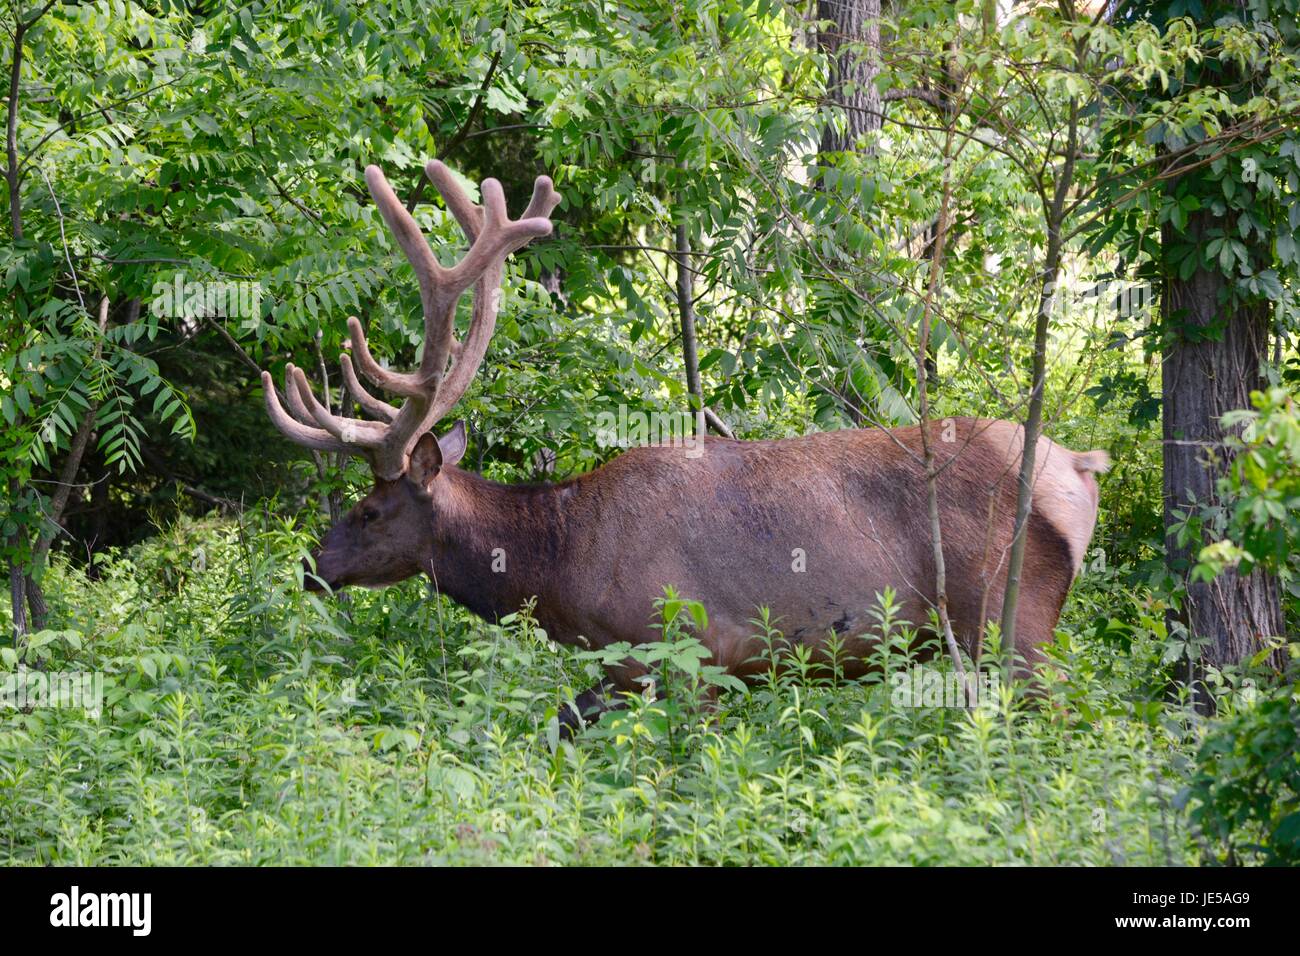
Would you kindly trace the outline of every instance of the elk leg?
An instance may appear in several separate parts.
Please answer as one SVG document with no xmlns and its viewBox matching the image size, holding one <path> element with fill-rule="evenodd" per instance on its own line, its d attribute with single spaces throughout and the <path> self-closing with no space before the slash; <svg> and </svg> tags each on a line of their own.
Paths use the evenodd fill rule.
<svg viewBox="0 0 1300 956">
<path fill-rule="evenodd" d="M 604 712 L 622 707 L 626 702 L 619 696 L 614 696 L 610 693 L 617 687 L 610 678 L 605 678 L 576 698 L 572 705 L 565 705 L 558 715 L 561 739 L 571 740 L 581 729 L 598 721 Z"/>
<path fill-rule="evenodd" d="M 645 689 L 643 681 L 648 672 L 644 666 L 631 659 L 624 659 L 621 663 L 607 668 L 605 677 L 594 686 L 577 697 L 572 706 L 566 706 L 559 715 L 561 735 L 565 739 L 569 739 L 584 727 L 598 721 L 604 712 L 625 708 L 627 704 L 627 694 L 642 694 Z"/>
</svg>

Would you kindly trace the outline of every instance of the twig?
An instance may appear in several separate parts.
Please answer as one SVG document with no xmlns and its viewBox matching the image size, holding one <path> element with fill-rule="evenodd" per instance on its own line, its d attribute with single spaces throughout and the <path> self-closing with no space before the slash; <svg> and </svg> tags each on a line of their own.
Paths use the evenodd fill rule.
<svg viewBox="0 0 1300 956">
<path fill-rule="evenodd" d="M 502 57 L 502 52 L 499 48 L 495 53 L 482 81 L 470 111 L 465 120 L 441 151 L 441 158 L 449 157 L 467 138 L 468 131 L 477 120 L 481 112 L 485 97 Z M 407 212 L 411 212 L 419 202 L 424 190 L 427 177 L 421 174 L 406 203 Z"/>
<path fill-rule="evenodd" d="M 51 184 L 50 180 L 43 167 L 39 167 L 42 177 L 46 184 L 54 204 L 58 221 L 62 245 L 65 254 L 65 258 L 70 271 L 75 291 L 81 308 L 85 310 L 85 302 L 81 292 L 75 268 L 72 261 L 64 227 L 64 219 L 60 204 Z"/>
</svg>

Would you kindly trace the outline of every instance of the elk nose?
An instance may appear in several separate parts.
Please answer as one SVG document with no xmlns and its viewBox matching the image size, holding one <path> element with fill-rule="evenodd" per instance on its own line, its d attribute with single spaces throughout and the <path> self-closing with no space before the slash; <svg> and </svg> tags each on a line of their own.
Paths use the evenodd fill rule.
<svg viewBox="0 0 1300 956">
<path fill-rule="evenodd" d="M 311 592 L 319 592 L 325 590 L 319 577 L 319 564 L 314 571 L 313 566 L 311 561 L 304 559 L 302 563 L 303 569 L 303 584 L 304 590 Z"/>
</svg>

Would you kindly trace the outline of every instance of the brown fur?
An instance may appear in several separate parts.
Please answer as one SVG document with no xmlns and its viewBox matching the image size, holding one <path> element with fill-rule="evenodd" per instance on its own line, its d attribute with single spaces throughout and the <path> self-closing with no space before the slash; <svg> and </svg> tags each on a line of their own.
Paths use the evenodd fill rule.
<svg viewBox="0 0 1300 956">
<path fill-rule="evenodd" d="M 779 441 L 745 442 L 708 438 L 698 458 L 679 447 L 637 447 L 587 475 L 554 485 L 505 486 L 455 468 L 464 434 L 422 439 L 406 477 L 381 482 L 326 536 L 315 559 L 319 575 L 332 586 L 391 584 L 424 571 L 442 592 L 486 619 L 503 616 L 536 596 L 539 621 L 556 641 L 594 646 L 654 640 L 653 603 L 667 585 L 706 604 L 710 626 L 702 637 L 718 664 L 745 678 L 763 667 L 752 659 L 762 650 L 751 621 L 764 604 L 786 637 L 820 652 L 831 634 L 840 636 L 850 657 L 846 675 L 854 676 L 873 643 L 871 610 L 886 587 L 896 589 L 908 620 L 923 625 L 936 596 L 918 428 L 829 432 Z M 993 621 L 999 617 L 1015 504 L 1021 428 L 1006 421 L 958 420 L 931 428 L 940 474 L 938 487 L 952 622 L 968 649 L 980 630 L 980 609 Z M 1017 622 L 1017 650 L 1032 662 L 1051 633 L 1096 522 L 1096 485 L 1089 472 L 1105 469 L 1105 453 L 1074 453 L 1044 438 L 1040 444 Z M 609 677 L 619 689 L 635 689 L 634 672 L 618 668 Z M 804 552 L 806 571 L 794 571 L 795 548 Z"/>
</svg>

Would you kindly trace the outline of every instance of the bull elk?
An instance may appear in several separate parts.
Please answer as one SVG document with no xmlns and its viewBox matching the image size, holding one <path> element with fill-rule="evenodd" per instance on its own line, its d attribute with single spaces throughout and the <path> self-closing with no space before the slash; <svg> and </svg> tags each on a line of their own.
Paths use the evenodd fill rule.
<svg viewBox="0 0 1300 956">
<path fill-rule="evenodd" d="M 835 431 L 782 440 L 740 441 L 708 437 L 694 455 L 666 446 L 634 448 L 588 474 L 555 484 L 515 486 L 495 483 L 458 467 L 468 441 L 463 421 L 438 438 L 430 431 L 462 397 L 484 357 L 496 321 L 504 263 L 509 254 L 551 231 L 550 214 L 561 199 L 547 177 L 539 177 L 523 218 L 509 220 L 500 182 L 484 180 L 481 207 L 471 201 L 443 164 L 430 161 L 425 170 L 468 239 L 469 251 L 453 268 L 440 266 L 417 225 L 376 166 L 364 173 L 378 209 L 417 275 L 423 309 L 424 347 L 418 370 L 406 374 L 384 368 L 372 357 L 360 322 L 349 318 L 350 354 L 341 355 L 343 380 L 369 419 L 340 418 L 316 398 L 301 368 L 286 367 L 284 409 L 268 372 L 261 376 L 269 417 L 284 436 L 311 449 L 362 454 L 373 469 L 374 487 L 321 540 L 307 587 L 384 586 L 424 573 L 436 589 L 486 619 L 500 618 L 535 597 L 538 620 L 556 642 L 594 646 L 655 640 L 651 607 L 666 585 L 707 605 L 710 622 L 701 637 L 717 664 L 744 680 L 763 670 L 753 623 L 758 606 L 766 606 L 788 640 L 823 653 L 830 635 L 838 635 L 853 678 L 873 645 L 871 612 L 880 591 L 893 587 L 909 621 L 924 622 L 935 601 L 935 579 L 919 428 Z M 1006 420 L 951 419 L 930 424 L 939 472 L 937 487 L 945 546 L 950 620 L 968 647 L 985 620 L 999 617 L 1015 511 L 1022 429 Z M 1040 438 L 1016 629 L 1017 652 L 1032 664 L 1051 634 L 1095 526 L 1099 491 L 1093 474 L 1107 468 L 1104 452 L 1077 453 Z M 578 699 L 584 716 L 605 707 L 607 691 L 638 691 L 641 674 L 628 663 Z M 453 334 L 458 299 L 473 287 L 472 317 L 463 341 Z M 399 408 L 376 397 L 360 384 L 353 363 L 374 386 L 403 400 Z"/>
</svg>

